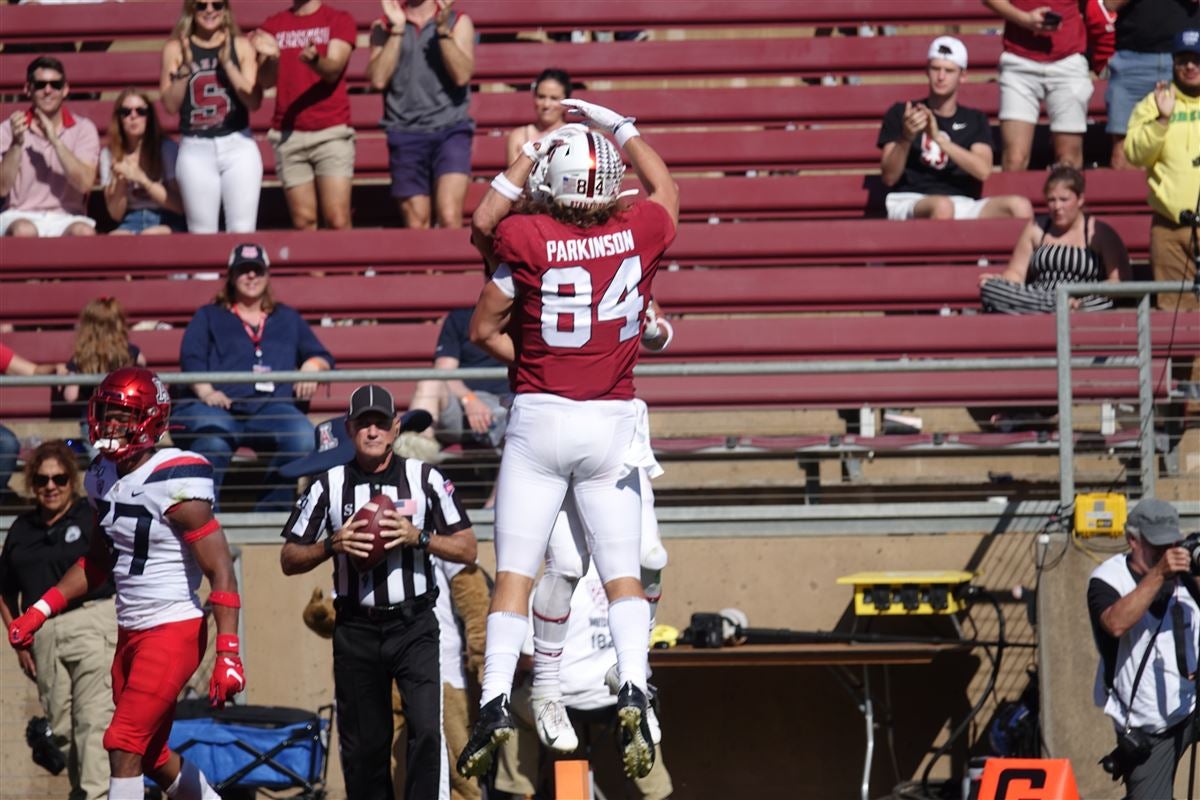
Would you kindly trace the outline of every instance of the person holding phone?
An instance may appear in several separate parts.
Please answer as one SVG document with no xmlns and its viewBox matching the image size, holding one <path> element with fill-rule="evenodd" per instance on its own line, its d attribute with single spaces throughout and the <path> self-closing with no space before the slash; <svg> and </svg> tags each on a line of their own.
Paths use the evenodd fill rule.
<svg viewBox="0 0 1200 800">
<path fill-rule="evenodd" d="M 1087 41 L 1085 22 L 1078 0 L 984 0 L 984 4 L 1005 20 L 1003 51 L 999 64 L 1001 97 L 1000 116 L 1003 143 L 1002 166 L 1005 172 L 1028 169 L 1034 132 L 1043 100 L 1049 118 L 1053 150 L 1053 162 L 1081 168 L 1083 164 L 1083 137 L 1087 127 L 1087 107 L 1093 88 L 1086 55 Z"/>
</svg>

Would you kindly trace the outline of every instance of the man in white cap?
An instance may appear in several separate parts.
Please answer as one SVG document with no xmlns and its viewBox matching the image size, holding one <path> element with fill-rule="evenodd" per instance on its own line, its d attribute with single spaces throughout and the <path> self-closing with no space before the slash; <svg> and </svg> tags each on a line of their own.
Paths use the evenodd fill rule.
<svg viewBox="0 0 1200 800">
<path fill-rule="evenodd" d="M 929 91 L 927 98 L 894 104 L 884 116 L 877 144 L 882 149 L 881 166 L 883 182 L 890 190 L 885 201 L 889 220 L 923 219 L 1032 218 L 1033 210 L 1029 199 L 1014 195 L 982 198 L 983 183 L 990 176 L 993 160 L 992 134 L 985 113 L 959 105 L 956 95 L 968 63 L 966 46 L 956 38 L 942 35 L 931 43 L 928 58 Z"/>
<path fill-rule="evenodd" d="M 1192 738 L 1195 685 L 1197 623 L 1200 613 L 1194 594 L 1195 584 L 1189 573 L 1192 561 L 1190 551 L 1184 548 L 1178 511 L 1168 502 L 1151 498 L 1141 500 L 1131 511 L 1125 525 L 1130 552 L 1112 556 L 1092 572 L 1086 595 L 1094 638 L 1101 657 L 1096 673 L 1095 700 L 1113 721 L 1118 744 L 1105 765 L 1115 779 L 1124 779 L 1128 798 L 1135 800 L 1172 797 L 1177 762 Z"/>
</svg>

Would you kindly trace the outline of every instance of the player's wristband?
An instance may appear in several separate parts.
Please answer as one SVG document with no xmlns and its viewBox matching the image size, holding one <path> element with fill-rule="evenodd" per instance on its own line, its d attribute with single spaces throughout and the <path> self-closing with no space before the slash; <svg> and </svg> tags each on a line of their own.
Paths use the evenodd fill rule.
<svg viewBox="0 0 1200 800">
<path fill-rule="evenodd" d="M 43 595 L 40 599 L 33 604 L 46 618 L 52 617 L 66 609 L 68 602 L 65 597 L 57 587 L 50 587 Z"/>
<path fill-rule="evenodd" d="M 632 118 L 631 118 L 617 125 L 613 132 L 615 138 L 618 144 L 623 148 L 631 138 L 641 136 L 640 132 L 636 127 Z"/>
<path fill-rule="evenodd" d="M 507 200 L 515 202 L 522 195 L 522 190 L 510 181 L 503 172 L 496 175 L 491 182 L 491 188 Z"/>
<path fill-rule="evenodd" d="M 239 654 L 240 650 L 240 644 L 238 636 L 234 634 L 218 634 L 216 638 L 216 644 L 215 648 L 216 652 L 225 653 Z"/>
<path fill-rule="evenodd" d="M 212 605 L 219 605 L 232 608 L 241 608 L 241 603 L 239 594 L 234 592 L 214 591 L 209 594 L 209 600 Z"/>
</svg>

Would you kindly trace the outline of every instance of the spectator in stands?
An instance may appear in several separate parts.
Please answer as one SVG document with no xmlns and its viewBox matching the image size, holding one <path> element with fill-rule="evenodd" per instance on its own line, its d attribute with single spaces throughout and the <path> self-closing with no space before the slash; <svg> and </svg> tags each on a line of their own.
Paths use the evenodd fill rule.
<svg viewBox="0 0 1200 800">
<path fill-rule="evenodd" d="M 331 8 L 316 0 L 297 0 L 290 9 L 272 15 L 249 38 L 263 60 L 258 80 L 263 89 L 277 87 L 276 103 L 268 139 L 274 148 L 277 174 L 284 187 L 285 198 L 295 229 L 311 230 L 317 229 L 318 205 L 327 228 L 344 229 L 351 227 L 351 193 L 355 156 L 355 133 L 351 121 L 345 72 L 356 41 L 356 22 L 349 13 Z"/>
<path fill-rule="evenodd" d="M 316 382 L 285 384 L 272 381 L 270 372 L 282 370 L 321 371 L 333 368 L 334 360 L 296 310 L 275 301 L 269 289 L 269 260 L 261 245 L 241 243 L 231 252 L 226 283 L 211 304 L 201 307 L 186 328 L 181 345 L 180 364 L 184 372 L 219 371 L 253 372 L 261 377 L 257 383 L 193 384 L 194 400 L 181 402 L 172 418 L 184 428 L 175 437 L 182 445 L 207 457 L 213 465 L 218 490 L 234 451 L 241 445 L 272 454 L 272 476 L 279 467 L 310 448 L 313 427 L 294 401 L 311 399 L 316 389 Z M 258 510 L 285 510 L 293 504 L 294 485 L 275 483 L 259 499 Z"/>
<path fill-rule="evenodd" d="M 145 92 L 129 87 L 122 91 L 114 104 L 109 145 L 100 153 L 100 182 L 104 189 L 105 204 L 110 217 L 119 224 L 112 234 L 165 234 L 187 231 L 175 173 L 178 145 L 170 138 L 163 135 L 154 105 Z"/>
<path fill-rule="evenodd" d="M 111 297 L 103 297 L 90 301 L 82 310 L 76 328 L 73 356 L 66 366 L 66 373 L 102 375 L 125 366 L 147 366 L 146 359 L 137 346 L 129 342 L 127 318 L 124 310 L 118 299 Z M 88 441 L 87 403 L 94 391 L 94 386 L 69 385 L 62 388 L 62 398 L 72 415 L 80 417 L 84 441 Z"/>
<path fill-rule="evenodd" d="M 956 97 L 968 63 L 966 46 L 956 38 L 942 35 L 930 45 L 928 73 L 929 91 L 927 98 L 893 105 L 885 114 L 876 145 L 882 148 L 881 167 L 883 184 L 891 189 L 886 198 L 887 218 L 897 221 L 916 218 L 959 219 L 1008 217 L 1033 218 L 1032 205 L 1024 196 L 981 197 L 983 185 L 992 170 L 993 150 L 988 118 L 983 112 L 961 106 Z"/>
<path fill-rule="evenodd" d="M 0 374 L 26 376 L 55 374 L 62 365 L 38 365 L 17 354 L 7 346 L 0 344 Z M 20 442 L 14 433 L 7 427 L 0 425 L 0 498 L 7 494 L 9 481 L 15 468 L 20 446 Z"/>
<path fill-rule="evenodd" d="M 27 66 L 25 91 L 31 102 L 31 108 L 14 112 L 0 128 L 0 193 L 7 201 L 5 210 L 0 214 L 0 231 L 5 235 L 28 237 L 86 236 L 95 234 L 95 221 L 86 216 L 86 197 L 95 181 L 100 147 L 96 127 L 90 120 L 73 115 L 63 104 L 70 91 L 62 61 L 48 56 L 39 56 Z"/>
<path fill-rule="evenodd" d="M 428 228 L 431 224 L 432 207 L 436 207 L 437 225 L 454 229 L 462 225 L 463 206 L 470 177 L 471 143 L 475 124 L 469 115 L 469 85 L 474 69 L 474 26 L 470 18 L 453 10 L 454 0 L 381 0 L 386 20 L 373 25 L 367 74 L 373 89 L 384 92 L 384 126 L 387 131 L 393 197 L 397 199 L 406 228 Z"/>
<path fill-rule="evenodd" d="M 410 402 L 410 408 L 427 410 L 432 416 L 436 425 L 424 432 L 425 436 L 438 438 L 445 442 L 456 443 L 466 442 L 487 447 L 499 447 L 506 429 L 508 410 L 513 397 L 508 381 L 500 379 L 443 380 L 424 380 L 418 382 Z M 434 356 L 434 369 L 443 370 L 466 368 L 503 367 L 500 363 L 469 341 L 469 327 L 473 308 L 452 309 L 443 321 Z"/>
<path fill-rule="evenodd" d="M 1034 133 L 1038 120 L 1040 103 L 1044 100 L 1049 121 L 1055 162 L 1083 168 L 1083 136 L 1087 128 L 1087 106 L 1093 90 L 1086 54 L 1087 46 L 1085 23 L 1078 0 L 984 0 L 985 4 L 1005 20 L 1004 49 L 999 65 L 1001 101 L 999 117 L 1003 142 L 1002 167 L 1006 173 L 1028 169 Z"/>
<path fill-rule="evenodd" d="M 249 129 L 249 112 L 260 107 L 262 90 L 257 83 L 258 53 L 234 21 L 230 0 L 203 2 L 184 0 L 183 11 L 163 49 L 160 83 L 162 106 L 170 113 L 179 113 L 181 137 L 176 173 L 190 233 L 216 233 L 220 212 L 224 208 L 226 230 L 233 232 L 255 231 L 262 178 L 262 159 Z"/>
<path fill-rule="evenodd" d="M 1200 190 L 1200 170 L 1196 168 L 1197 147 L 1200 142 L 1200 29 L 1190 29 L 1177 34 L 1173 48 L 1173 83 L 1159 82 L 1153 91 L 1141 100 L 1132 112 L 1124 147 L 1129 163 L 1146 169 L 1153 215 L 1150 243 L 1150 260 L 1155 281 L 1180 281 L 1180 293 L 1158 293 L 1158 308 L 1194 310 L 1200 305 L 1194 288 L 1196 273 L 1190 246 L 1192 226 L 1183 223 L 1182 214 L 1195 209 Z"/>
<path fill-rule="evenodd" d="M 560 101 L 571 96 L 572 89 L 569 75 L 563 70 L 555 68 L 547 68 L 537 77 L 532 85 L 536 118 L 535 122 L 514 129 L 507 137 L 506 150 L 506 163 L 511 163 L 519 155 L 524 144 L 540 139 L 545 134 L 562 126 L 565 122 L 565 107 L 561 105 Z"/>
<path fill-rule="evenodd" d="M 1109 62 L 1109 74 L 1106 95 L 1107 117 L 1106 130 L 1112 138 L 1111 166 L 1115 168 L 1130 167 L 1125 157 L 1124 142 L 1130 116 L 1135 105 L 1154 90 L 1157 83 L 1172 81 L 1172 49 L 1176 35 L 1186 29 L 1200 27 L 1200 4 L 1193 0 L 1104 0 L 1104 5 L 1116 14 L 1116 51 Z"/>
<path fill-rule="evenodd" d="M 37 684 L 38 696 L 57 745 L 66 748 L 71 800 L 97 800 L 107 795 L 109 787 L 109 758 L 102 739 L 113 712 L 111 669 L 117 638 L 113 583 L 110 578 L 47 622 L 31 648 L 15 651 L 22 673 Z M 23 474 L 35 508 L 15 518 L 0 554 L 0 617 L 6 627 L 21 613 L 33 606 L 91 546 L 97 532 L 95 512 L 80 492 L 79 470 L 74 452 L 61 440 L 43 442 L 30 454 Z"/>
<path fill-rule="evenodd" d="M 1014 314 L 1054 312 L 1056 307 L 1056 287 L 1064 283 L 1117 282 L 1130 270 L 1128 253 L 1118 234 L 1108 225 L 1087 214 L 1084 209 L 1085 181 L 1081 172 L 1069 165 L 1060 165 L 1052 170 L 1044 185 L 1044 193 L 1049 211 L 1047 219 L 1030 221 L 1021 234 L 1006 270 L 1001 274 L 990 273 L 979 276 L 984 311 Z M 1099 296 L 1071 298 L 1071 307 L 1090 311 L 1112 308 L 1111 298 Z"/>
</svg>

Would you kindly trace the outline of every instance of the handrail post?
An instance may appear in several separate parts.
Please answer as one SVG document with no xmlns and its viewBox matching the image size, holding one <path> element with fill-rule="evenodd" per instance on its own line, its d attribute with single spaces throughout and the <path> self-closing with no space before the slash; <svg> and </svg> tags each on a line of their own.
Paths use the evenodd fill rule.
<svg viewBox="0 0 1200 800">
<path fill-rule="evenodd" d="M 1070 349 L 1070 297 L 1067 285 L 1060 285 L 1056 292 L 1056 341 L 1059 444 L 1060 508 L 1068 508 L 1073 502 L 1075 493 L 1073 471 L 1073 460 L 1074 454 L 1072 409 L 1073 405 Z"/>
</svg>

